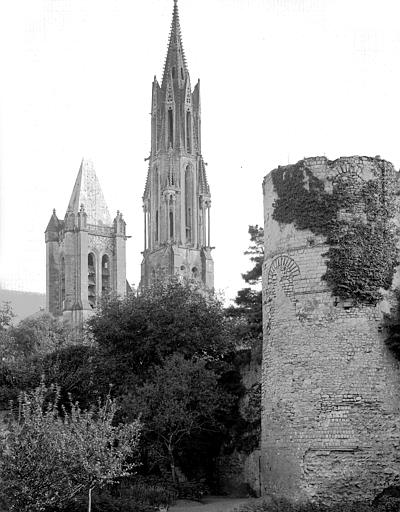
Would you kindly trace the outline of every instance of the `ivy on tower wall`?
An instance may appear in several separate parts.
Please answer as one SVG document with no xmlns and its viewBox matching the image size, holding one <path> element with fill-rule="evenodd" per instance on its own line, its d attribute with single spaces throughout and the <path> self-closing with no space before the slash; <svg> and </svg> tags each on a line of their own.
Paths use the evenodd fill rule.
<svg viewBox="0 0 400 512">
<path fill-rule="evenodd" d="M 294 165 L 279 168 L 272 171 L 272 181 L 278 197 L 274 203 L 273 218 L 280 223 L 293 224 L 300 230 L 308 229 L 316 235 L 323 235 L 329 247 L 328 251 L 323 255 L 327 257 L 327 270 L 323 277 L 330 287 L 333 294 L 345 300 L 350 298 L 356 303 L 373 305 L 382 299 L 382 289 L 388 290 L 392 283 L 394 273 L 399 261 L 399 230 L 395 222 L 397 212 L 396 197 L 398 190 L 397 174 L 389 163 L 379 159 L 369 159 L 372 163 L 368 177 L 364 176 L 356 164 L 352 164 L 339 160 L 327 163 L 330 167 L 325 182 L 315 176 L 304 160 Z"/>
</svg>

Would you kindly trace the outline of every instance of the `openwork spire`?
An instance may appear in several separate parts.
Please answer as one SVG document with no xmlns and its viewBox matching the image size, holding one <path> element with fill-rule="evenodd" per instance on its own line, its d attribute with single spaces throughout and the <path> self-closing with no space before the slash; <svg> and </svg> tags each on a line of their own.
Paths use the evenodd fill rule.
<svg viewBox="0 0 400 512">
<path fill-rule="evenodd" d="M 173 79 L 177 78 L 183 80 L 186 78 L 187 71 L 187 66 L 186 59 L 183 48 L 178 9 L 177 0 L 174 0 L 173 14 L 169 38 L 167 54 L 164 66 L 163 77 L 163 85 L 171 72 Z"/>
</svg>

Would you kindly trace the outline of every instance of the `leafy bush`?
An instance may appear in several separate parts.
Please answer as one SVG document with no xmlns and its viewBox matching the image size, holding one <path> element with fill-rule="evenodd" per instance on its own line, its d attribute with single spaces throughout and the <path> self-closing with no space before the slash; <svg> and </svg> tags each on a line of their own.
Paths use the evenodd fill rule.
<svg viewBox="0 0 400 512">
<path fill-rule="evenodd" d="M 140 424 L 137 420 L 128 425 L 112 426 L 117 404 L 108 397 L 106 401 L 95 409 L 83 411 L 74 403 L 70 402 L 69 413 L 64 407 L 62 417 L 59 413 L 60 389 L 55 387 L 46 388 L 43 382 L 38 388 L 29 393 L 21 393 L 17 409 L 8 425 L 7 433 L 0 440 L 0 476 L 2 484 L 0 493 L 9 503 L 10 512 L 42 512 L 51 507 L 61 507 L 70 502 L 80 493 L 88 493 L 89 489 L 104 486 L 118 478 L 128 475 L 135 464 L 127 460 L 132 458 L 139 439 Z"/>
</svg>

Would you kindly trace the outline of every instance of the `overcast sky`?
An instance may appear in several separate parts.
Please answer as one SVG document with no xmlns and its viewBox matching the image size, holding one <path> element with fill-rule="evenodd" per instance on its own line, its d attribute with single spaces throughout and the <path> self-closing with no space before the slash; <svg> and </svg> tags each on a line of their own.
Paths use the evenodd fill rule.
<svg viewBox="0 0 400 512">
<path fill-rule="evenodd" d="M 211 226 L 215 265 L 215 283 L 230 299 L 244 284 L 240 274 L 251 266 L 243 253 L 248 245 L 248 224 L 263 224 L 261 183 L 264 175 L 276 167 L 310 156 L 325 155 L 331 160 L 344 155 L 380 155 L 400 167 L 400 139 L 398 127 L 400 116 L 400 1 L 394 0 L 178 0 L 182 34 L 192 84 L 201 79 L 202 111 L 202 148 L 212 195 Z M 138 285 L 143 237 L 142 193 L 144 189 L 150 144 L 151 83 L 155 74 L 161 80 L 174 1 L 170 0 L 0 0 L 0 287 L 45 292 L 45 253 L 44 232 L 53 208 L 63 218 L 82 157 L 92 159 L 112 216 L 119 210 L 123 211 L 131 238 L 127 243 L 127 279 Z"/>
</svg>

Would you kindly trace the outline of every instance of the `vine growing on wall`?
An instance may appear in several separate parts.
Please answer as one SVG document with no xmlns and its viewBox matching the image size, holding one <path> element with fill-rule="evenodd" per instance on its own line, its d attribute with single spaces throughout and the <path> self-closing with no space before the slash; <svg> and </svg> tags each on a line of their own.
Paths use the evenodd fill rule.
<svg viewBox="0 0 400 512">
<path fill-rule="evenodd" d="M 376 160 L 371 179 L 364 180 L 358 175 L 356 167 L 348 166 L 339 170 L 332 181 L 332 190 L 327 191 L 322 180 L 318 179 L 302 161 L 295 165 L 277 169 L 272 172 L 272 181 L 278 197 L 274 203 L 273 219 L 288 224 L 292 223 L 300 230 L 309 229 L 316 235 L 325 235 L 329 250 L 324 254 L 327 258 L 327 270 L 323 277 L 330 287 L 333 294 L 343 299 L 353 299 L 356 303 L 375 304 L 382 298 L 382 289 L 390 289 L 395 269 L 399 262 L 399 251 L 397 247 L 399 239 L 399 231 L 394 221 L 396 210 L 395 198 L 397 190 L 393 168 L 383 160 Z M 340 160 L 332 164 L 340 166 Z"/>
</svg>

